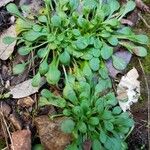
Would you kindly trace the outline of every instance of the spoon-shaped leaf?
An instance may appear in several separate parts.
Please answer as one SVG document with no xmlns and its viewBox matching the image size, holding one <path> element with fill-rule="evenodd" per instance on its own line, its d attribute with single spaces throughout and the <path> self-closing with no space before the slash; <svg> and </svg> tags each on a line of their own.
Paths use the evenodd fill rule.
<svg viewBox="0 0 150 150">
<path fill-rule="evenodd" d="M 32 86 L 34 87 L 38 87 L 40 85 L 41 77 L 40 73 L 39 72 L 33 77 L 32 82 Z"/>
<path fill-rule="evenodd" d="M 24 19 L 24 18 L 20 12 L 17 7 L 14 3 L 11 3 L 7 5 L 6 8 L 8 12 L 16 16 Z"/>
<path fill-rule="evenodd" d="M 126 68 L 127 64 L 123 59 L 118 57 L 114 55 L 112 57 L 113 62 L 113 66 L 118 70 L 124 70 Z"/>
<path fill-rule="evenodd" d="M 118 1 L 114 0 L 109 0 L 108 3 L 110 7 L 110 15 L 108 16 L 111 16 L 115 11 L 119 9 L 120 5 Z"/>
<path fill-rule="evenodd" d="M 17 65 L 13 67 L 13 74 L 15 74 L 15 75 L 23 73 L 23 72 L 25 69 L 26 64 L 24 63 L 22 64 L 17 64 Z"/>
<path fill-rule="evenodd" d="M 126 14 L 133 10 L 134 10 L 135 6 L 136 6 L 135 2 L 134 2 L 131 0 L 129 0 L 123 7 L 122 11 L 121 9 L 121 14 L 122 14 L 119 18 L 119 20 L 123 18 Z"/>
<path fill-rule="evenodd" d="M 137 46 L 132 49 L 132 50 L 137 56 L 144 57 L 147 55 L 147 51 L 144 47 L 140 46 Z"/>
</svg>

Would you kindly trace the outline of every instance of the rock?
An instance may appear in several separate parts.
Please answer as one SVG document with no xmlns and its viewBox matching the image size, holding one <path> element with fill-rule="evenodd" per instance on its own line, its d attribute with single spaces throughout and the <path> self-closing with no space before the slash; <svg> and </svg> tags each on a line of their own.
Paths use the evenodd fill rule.
<svg viewBox="0 0 150 150">
<path fill-rule="evenodd" d="M 9 117 L 9 119 L 12 123 L 16 129 L 21 130 L 22 128 L 22 123 L 18 116 L 14 115 L 16 114 L 11 114 Z"/>
<path fill-rule="evenodd" d="M 0 104 L 0 113 L 1 113 L 6 117 L 8 117 L 10 115 L 11 111 L 11 109 L 9 105 L 5 102 L 1 101 Z"/>
<path fill-rule="evenodd" d="M 19 99 L 17 103 L 17 105 L 18 105 L 24 108 L 26 107 L 27 108 L 32 107 L 32 105 L 36 102 L 30 97 L 24 97 L 26 98 Z"/>
<path fill-rule="evenodd" d="M 64 119 L 63 117 L 59 117 L 53 120 L 50 120 L 48 116 L 41 116 L 36 118 L 35 119 L 35 124 L 37 128 L 41 142 L 45 149 L 46 150 L 64 150 L 66 146 L 70 143 L 71 139 L 71 136 L 68 134 L 63 133 L 60 129 L 60 125 L 61 123 Z"/>
<path fill-rule="evenodd" d="M 17 150 L 31 150 L 31 134 L 30 130 L 20 130 L 22 131 L 17 131 L 12 133 L 12 138 L 13 144 L 12 147 L 11 145 L 12 149 Z"/>
</svg>

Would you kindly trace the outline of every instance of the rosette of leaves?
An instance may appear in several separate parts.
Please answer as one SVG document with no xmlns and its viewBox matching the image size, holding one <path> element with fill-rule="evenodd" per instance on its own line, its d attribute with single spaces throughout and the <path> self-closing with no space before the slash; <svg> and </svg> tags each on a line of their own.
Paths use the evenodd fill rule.
<svg viewBox="0 0 150 150">
<path fill-rule="evenodd" d="M 128 112 L 122 112 L 121 108 L 117 105 L 117 101 L 114 92 L 110 91 L 106 92 L 109 88 L 112 89 L 111 81 L 108 76 L 105 80 L 102 76 L 99 78 L 96 76 L 90 78 L 90 80 L 87 78 L 84 71 L 80 71 L 80 75 L 76 78 L 76 75 L 70 75 L 66 76 L 66 84 L 63 90 L 63 96 L 56 96 L 48 90 L 44 89 L 41 93 L 41 97 L 39 102 L 39 106 L 52 105 L 62 108 L 62 114 L 57 114 L 56 116 L 66 116 L 67 118 L 62 122 L 61 126 L 61 130 L 65 133 L 72 134 L 73 138 L 73 143 L 65 149 L 72 150 L 83 149 L 83 144 L 87 139 L 91 141 L 93 150 L 101 149 L 116 150 L 125 149 L 126 147 L 125 139 L 127 134 L 129 133 L 131 128 L 133 127 L 134 123 L 133 119 L 130 117 Z M 55 116 L 50 116 L 53 118 Z M 83 75 L 81 79 L 81 75 Z"/>
<path fill-rule="evenodd" d="M 148 38 L 144 35 L 135 35 L 129 27 L 125 27 L 121 25 L 120 20 L 127 14 L 135 8 L 135 3 L 130 0 L 124 5 L 121 7 L 117 0 L 107 0 L 107 3 L 102 0 L 56 0 L 45 0 L 45 12 L 36 16 L 34 20 L 30 20 L 22 16 L 22 15 L 15 4 L 11 3 L 7 5 L 7 10 L 18 18 L 16 24 L 18 35 L 17 40 L 10 37 L 5 37 L 4 42 L 8 44 L 16 40 L 19 47 L 18 52 L 21 55 L 27 55 L 33 52 L 36 58 L 40 62 L 35 81 L 39 80 L 41 76 L 45 76 L 49 79 L 49 75 L 54 77 L 53 74 L 58 74 L 58 76 L 54 79 L 53 83 L 49 80 L 47 80 L 50 84 L 54 84 L 58 83 L 60 76 L 60 72 L 58 68 L 62 69 L 62 65 L 68 66 L 72 66 L 76 63 L 77 64 L 81 61 L 88 61 L 89 65 L 93 72 L 99 71 L 101 68 L 101 64 L 111 58 L 112 58 L 114 67 L 115 67 L 119 70 L 124 70 L 127 64 L 124 60 L 113 55 L 115 47 L 119 45 L 124 47 L 132 53 L 142 57 L 146 55 L 147 53 L 146 49 L 142 46 L 148 43 Z M 21 73 L 30 62 L 26 62 L 26 63 L 15 66 L 14 73 L 17 74 Z M 57 65 L 53 63 L 57 57 Z M 37 86 L 37 83 L 33 84 Z M 51 63 L 53 65 L 51 68 Z"/>
</svg>

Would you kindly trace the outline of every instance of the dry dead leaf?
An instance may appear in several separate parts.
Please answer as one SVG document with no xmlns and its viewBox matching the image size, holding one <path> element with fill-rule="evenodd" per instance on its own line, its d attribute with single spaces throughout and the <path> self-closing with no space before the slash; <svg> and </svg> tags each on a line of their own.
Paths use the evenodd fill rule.
<svg viewBox="0 0 150 150">
<path fill-rule="evenodd" d="M 18 105 L 24 108 L 26 107 L 27 108 L 32 107 L 32 105 L 36 102 L 30 97 L 24 97 L 26 98 L 22 98 L 18 100 L 17 105 Z"/>
<path fill-rule="evenodd" d="M 16 34 L 15 27 L 16 26 L 12 25 L 6 30 L 4 31 L 6 32 L 2 33 L 2 35 L 0 37 L 0 59 L 3 60 L 7 60 L 11 54 L 12 54 L 14 50 L 14 46 L 16 45 L 16 41 L 15 40 L 12 44 L 8 45 L 4 44 L 3 42 L 3 38 L 6 36 L 16 37 Z"/>
<path fill-rule="evenodd" d="M 117 98 L 119 102 L 119 104 L 123 111 L 126 111 L 130 109 L 130 107 L 132 104 L 137 102 L 140 95 L 140 82 L 136 79 L 138 79 L 139 75 L 136 69 L 137 68 L 133 68 L 133 69 L 129 71 L 126 75 L 122 77 L 120 82 L 117 88 Z"/>
<path fill-rule="evenodd" d="M 15 0 L 0 0 L 0 7 L 4 6 L 10 2 L 13 2 Z"/>
<path fill-rule="evenodd" d="M 32 79 L 27 80 L 15 86 L 10 88 L 10 90 L 9 95 L 10 93 L 13 97 L 14 98 L 18 98 L 16 99 L 21 98 L 23 98 L 33 94 L 37 92 L 38 92 L 39 88 L 45 83 L 45 79 L 43 78 L 41 81 L 41 83 L 39 87 L 33 87 L 32 84 Z"/>
</svg>

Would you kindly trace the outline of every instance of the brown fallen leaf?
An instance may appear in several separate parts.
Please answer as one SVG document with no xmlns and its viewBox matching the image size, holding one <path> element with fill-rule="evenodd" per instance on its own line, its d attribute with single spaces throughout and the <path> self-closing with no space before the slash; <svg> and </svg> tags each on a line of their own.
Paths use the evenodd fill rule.
<svg viewBox="0 0 150 150">
<path fill-rule="evenodd" d="M 4 44 L 3 42 L 3 38 L 6 36 L 16 37 L 16 34 L 15 27 L 16 26 L 12 25 L 6 30 L 5 29 L 5 33 L 4 31 L 0 37 L 0 59 L 3 60 L 7 60 L 13 52 L 14 50 L 15 44 L 16 46 L 16 42 L 15 40 L 12 44 L 8 45 Z"/>
<path fill-rule="evenodd" d="M 44 147 L 45 150 L 64 150 L 67 145 L 70 144 L 71 138 L 72 137 L 68 134 L 63 133 L 60 129 L 60 125 L 64 118 L 63 117 L 59 117 L 53 120 L 50 120 L 48 116 L 42 116 L 35 118 L 35 124 L 37 128 L 41 142 Z"/>
<path fill-rule="evenodd" d="M 26 107 L 27 108 L 32 107 L 32 105 L 36 102 L 30 97 L 24 97 L 26 98 L 22 98 L 18 100 L 17 105 L 18 105 L 24 108 Z"/>
<path fill-rule="evenodd" d="M 14 97 L 12 98 L 20 99 L 18 98 L 23 98 L 31 95 L 37 92 L 38 92 L 39 88 L 44 84 L 45 84 L 45 79 L 43 78 L 39 87 L 33 87 L 32 84 L 32 79 L 27 80 L 15 86 L 10 88 L 10 90 L 9 94 L 10 94 Z"/>
<path fill-rule="evenodd" d="M 20 130 L 22 131 L 17 131 L 12 133 L 12 142 L 13 142 L 11 146 L 12 148 L 12 150 L 31 150 L 31 134 L 30 130 Z"/>
<path fill-rule="evenodd" d="M 15 0 L 0 0 L 0 7 L 4 6 L 10 2 L 13 2 Z"/>
</svg>

